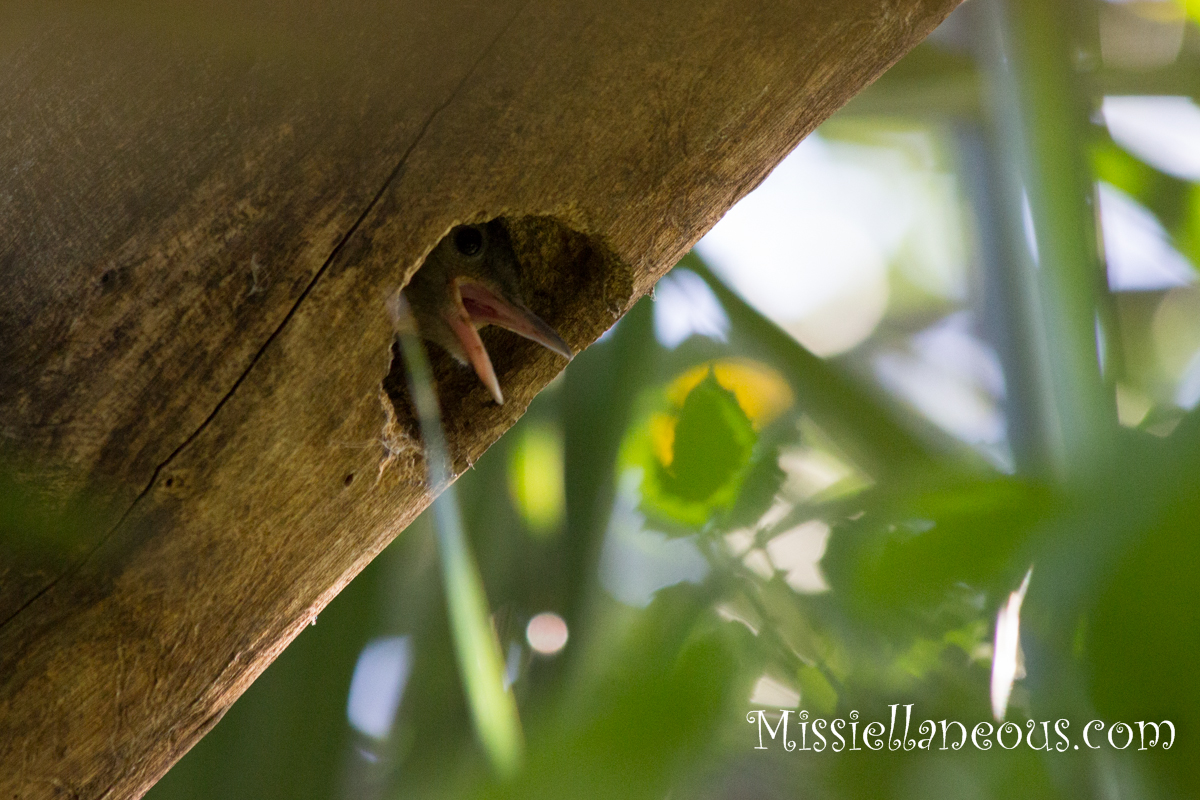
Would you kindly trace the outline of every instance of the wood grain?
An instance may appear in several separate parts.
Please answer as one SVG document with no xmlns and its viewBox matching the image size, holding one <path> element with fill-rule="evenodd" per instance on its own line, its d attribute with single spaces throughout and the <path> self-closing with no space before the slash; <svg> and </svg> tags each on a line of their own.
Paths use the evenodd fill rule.
<svg viewBox="0 0 1200 800">
<path fill-rule="evenodd" d="M 808 132 L 926 35 L 952 8 L 956 0 L 604 3 L 444 0 L 21 2 L 0 9 L 0 262 L 0 450 L 21 496 L 37 500 L 40 522 L 22 516 L 0 551 L 0 797 L 138 797 L 213 724 L 254 678 L 351 578 L 428 504 L 417 443 L 392 361 L 386 301 L 452 224 L 505 216 L 529 271 L 531 304 L 578 350 L 598 337 Z M 456 470 L 467 468 L 516 418 L 563 364 L 556 356 L 498 330 L 488 333 L 508 402 L 496 407 L 478 382 L 444 359 L 435 364 Z"/>
</svg>

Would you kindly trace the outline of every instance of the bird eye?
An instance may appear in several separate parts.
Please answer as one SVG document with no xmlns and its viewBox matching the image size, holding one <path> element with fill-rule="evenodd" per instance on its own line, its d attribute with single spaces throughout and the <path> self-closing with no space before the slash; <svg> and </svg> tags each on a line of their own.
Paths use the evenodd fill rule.
<svg viewBox="0 0 1200 800">
<path fill-rule="evenodd" d="M 466 256 L 473 256 L 478 254 L 483 247 L 484 240 L 482 232 L 478 228 L 471 226 L 459 226 L 453 233 L 454 244 L 458 252 Z"/>
</svg>

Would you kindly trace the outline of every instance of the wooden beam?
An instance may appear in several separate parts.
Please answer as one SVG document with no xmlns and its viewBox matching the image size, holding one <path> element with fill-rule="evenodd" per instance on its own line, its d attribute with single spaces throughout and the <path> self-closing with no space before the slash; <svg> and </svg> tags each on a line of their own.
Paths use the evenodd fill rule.
<svg viewBox="0 0 1200 800">
<path fill-rule="evenodd" d="M 328 601 L 428 504 L 418 442 L 391 362 L 392 331 L 384 303 L 453 224 L 504 216 L 524 259 L 533 307 L 578 350 L 598 337 L 808 132 L 925 36 L 957 0 L 798 0 L 794 2 L 556 2 L 552 0 L 228 0 L 168 3 L 19 0 L 0 9 L 0 220 L 0 447 L 20 496 L 35 499 L 42 523 L 25 518 L 0 550 L 0 797 L 137 798 L 181 756 Z M 508 402 L 497 407 L 470 373 L 443 359 L 436 366 L 456 470 L 467 468 L 512 423 L 563 364 L 556 356 L 501 331 L 487 334 Z"/>
</svg>

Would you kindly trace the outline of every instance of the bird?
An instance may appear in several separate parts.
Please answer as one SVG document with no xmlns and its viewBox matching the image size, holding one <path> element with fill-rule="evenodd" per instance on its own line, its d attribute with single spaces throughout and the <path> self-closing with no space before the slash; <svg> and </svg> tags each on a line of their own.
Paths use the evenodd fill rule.
<svg viewBox="0 0 1200 800">
<path fill-rule="evenodd" d="M 483 223 L 455 226 L 433 249 L 402 291 L 421 337 L 440 346 L 459 362 L 472 367 L 497 404 L 503 405 L 504 397 L 488 353 L 477 331 L 487 325 L 496 325 L 533 341 L 570 360 L 575 354 L 557 332 L 529 309 L 521 292 L 520 266 L 506 228 L 499 219 Z"/>
</svg>

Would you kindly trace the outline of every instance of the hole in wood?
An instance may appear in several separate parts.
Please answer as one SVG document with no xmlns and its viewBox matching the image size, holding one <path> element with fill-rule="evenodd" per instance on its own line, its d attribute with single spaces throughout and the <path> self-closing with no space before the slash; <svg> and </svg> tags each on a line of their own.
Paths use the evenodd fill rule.
<svg viewBox="0 0 1200 800">
<path fill-rule="evenodd" d="M 442 244 L 463 245 L 474 254 L 477 237 L 463 231 L 478 231 L 487 240 L 506 240 L 514 258 L 511 267 L 521 303 L 577 353 L 615 323 L 617 310 L 624 308 L 633 291 L 630 270 L 596 239 L 572 229 L 553 218 L 540 216 L 500 217 L 471 226 L 454 226 Z M 533 394 L 527 387 L 541 388 L 568 363 L 565 358 L 543 345 L 491 323 L 477 331 L 506 402 L 499 405 L 472 365 L 460 363 L 440 341 L 446 337 L 425 335 L 436 343 L 427 346 L 450 449 L 471 435 L 470 428 L 482 417 L 492 419 L 513 405 L 519 411 Z M 403 361 L 394 344 L 392 368 L 383 385 L 396 411 L 396 422 L 414 438 L 419 439 L 409 400 Z M 423 283 L 416 277 L 405 290 L 410 303 L 428 301 L 428 286 L 423 287 L 424 294 L 410 291 Z M 419 323 L 429 309 L 413 309 Z M 486 298 L 467 298 L 469 302 L 486 302 Z"/>
</svg>

